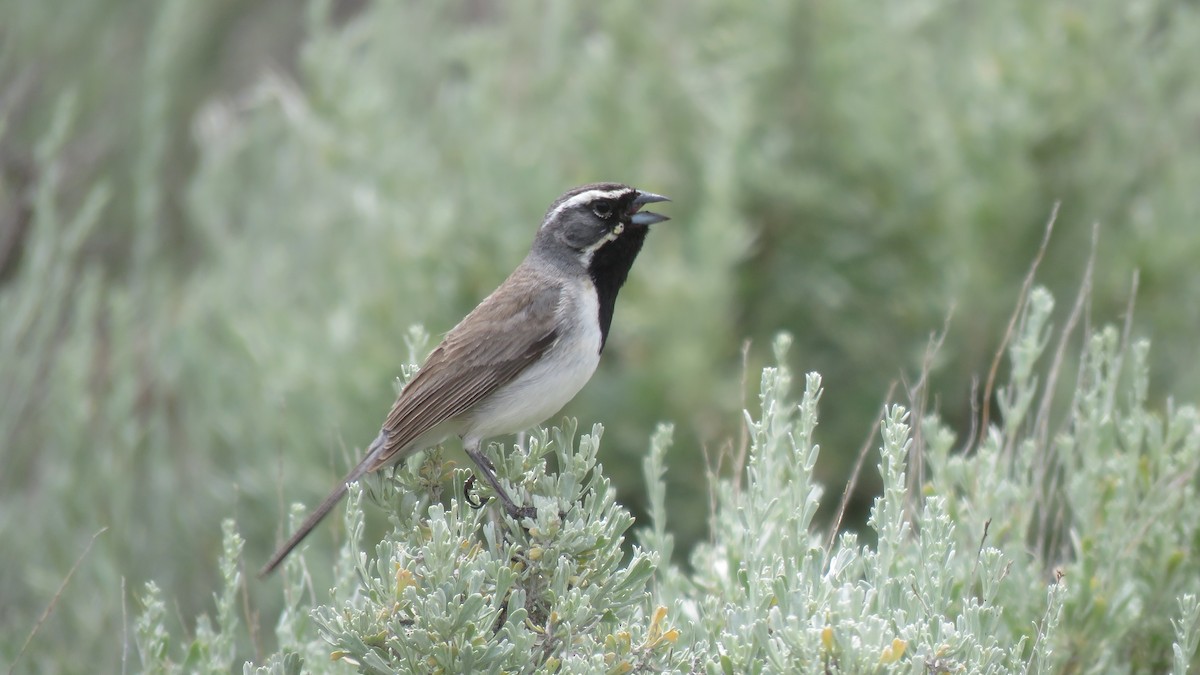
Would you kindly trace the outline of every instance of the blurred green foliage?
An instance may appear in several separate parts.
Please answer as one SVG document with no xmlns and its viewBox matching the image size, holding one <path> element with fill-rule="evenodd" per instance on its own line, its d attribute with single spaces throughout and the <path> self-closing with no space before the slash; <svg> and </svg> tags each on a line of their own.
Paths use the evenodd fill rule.
<svg viewBox="0 0 1200 675">
<path fill-rule="evenodd" d="M 592 180 L 620 180 L 672 196 L 672 222 L 657 228 L 624 291 L 602 370 L 566 412 L 608 425 L 602 463 L 635 510 L 642 498 L 637 478 L 647 434 L 660 419 L 679 423 L 669 465 L 669 507 L 681 554 L 706 535 L 706 465 L 738 441 L 743 339 L 761 342 L 781 327 L 795 333 L 794 363 L 826 375 L 820 475 L 836 491 L 892 380 L 916 374 L 928 335 L 957 306 L 933 374 L 942 419 L 965 431 L 971 407 L 969 379 L 985 372 L 1053 202 L 1064 203 L 1040 278 L 1060 297 L 1071 297 L 1082 273 L 1091 223 L 1101 224 L 1094 311 L 1113 317 L 1126 304 L 1132 270 L 1141 270 L 1136 330 L 1156 339 L 1151 382 L 1188 399 L 1200 394 L 1193 333 L 1198 322 L 1200 179 L 1200 8 L 1175 2 L 845 3 L 609 3 L 582 8 L 548 3 L 263 3 L 106 0 L 72 5 L 0 0 L 0 472 L 0 659 L 8 663 L 94 533 L 106 526 L 29 651 L 46 655 L 56 637 L 70 635 L 74 649 L 51 661 L 23 657 L 37 673 L 117 668 L 126 655 L 130 588 L 154 578 L 190 617 L 210 601 L 223 516 L 237 517 L 249 560 L 262 560 L 279 533 L 288 502 L 317 500 L 378 428 L 402 365 L 418 359 L 404 340 L 412 323 L 444 332 L 518 262 L 546 205 L 567 187 Z M 314 539 L 322 547 L 341 534 L 332 526 Z M 751 373 L 766 349 L 750 348 Z"/>
</svg>

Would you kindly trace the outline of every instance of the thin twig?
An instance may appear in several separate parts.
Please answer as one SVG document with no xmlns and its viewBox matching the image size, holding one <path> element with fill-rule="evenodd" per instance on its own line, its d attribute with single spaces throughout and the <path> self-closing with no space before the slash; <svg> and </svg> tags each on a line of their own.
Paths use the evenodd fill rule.
<svg viewBox="0 0 1200 675">
<path fill-rule="evenodd" d="M 1139 281 L 1139 271 L 1134 269 L 1131 282 L 1131 287 L 1124 315 L 1120 347 L 1117 356 L 1117 361 L 1114 367 L 1115 376 L 1119 377 L 1123 365 L 1124 357 L 1128 350 L 1131 338 L 1134 310 Z M 1113 402 L 1109 400 L 1110 408 Z"/>
<path fill-rule="evenodd" d="M 1070 314 L 1061 332 L 1047 375 L 1037 413 L 1034 419 L 1034 436 L 1038 450 L 1034 481 L 1040 518 L 1038 541 L 1037 545 L 1039 558 L 1045 560 L 1050 550 L 1048 546 L 1053 542 L 1048 540 L 1050 520 L 1055 510 L 1050 503 L 1058 482 L 1056 477 L 1048 479 L 1054 459 L 1053 446 L 1049 440 L 1049 420 L 1057 382 L 1065 359 L 1067 346 L 1091 298 L 1094 270 L 1098 249 L 1099 227 L 1097 222 L 1093 227 L 1089 254 L 1078 292 Z"/>
<path fill-rule="evenodd" d="M 1038 623 L 1034 641 L 1033 640 L 1032 653 L 1030 662 L 1026 664 L 1025 674 L 1029 672 L 1034 660 L 1038 658 L 1037 648 L 1039 643 L 1044 637 L 1044 629 L 1049 620 L 1052 607 L 1049 603 L 1045 612 Z M 1059 584 L 1065 575 L 1056 570 L 1055 573 L 1055 585 Z"/>
<path fill-rule="evenodd" d="M 1075 302 L 1068 319 L 1062 331 L 1048 372 L 1034 426 L 1039 446 L 1046 445 L 1050 411 L 1056 384 L 1064 360 L 1067 344 L 1091 295 L 1094 268 L 1097 257 L 1099 230 L 1098 223 L 1093 225 L 1090 251 Z"/>
<path fill-rule="evenodd" d="M 827 540 L 826 549 L 826 557 L 827 561 L 835 539 L 839 531 L 849 501 L 854 491 L 859 476 L 865 463 L 865 459 L 872 446 L 875 437 L 881 425 L 882 416 L 875 419 L 875 421 L 858 454 L 855 466 L 847 482 L 835 517 L 832 523 Z M 890 385 L 885 397 L 883 415 L 886 415 L 887 403 L 891 401 L 897 383 L 893 381 Z"/>
<path fill-rule="evenodd" d="M 731 457 L 733 461 L 733 492 L 735 499 L 739 496 L 742 483 L 744 470 L 749 447 L 749 431 L 744 421 L 738 425 L 739 433 L 738 444 L 736 450 L 731 449 Z M 742 370 L 740 390 L 742 415 L 747 409 L 747 386 L 748 364 L 751 342 L 748 338 L 742 344 L 741 354 L 742 358 Z"/>
<path fill-rule="evenodd" d="M 1081 355 L 1087 355 L 1089 337 L 1092 333 L 1090 315 L 1090 305 L 1085 304 L 1083 316 L 1083 323 L 1080 332 L 1080 341 L 1079 350 Z M 1073 411 L 1078 401 L 1078 395 L 1083 389 L 1087 373 L 1082 361 L 1080 367 L 1076 369 L 1076 379 L 1070 391 L 1076 392 L 1070 404 Z M 1060 421 L 1054 433 L 1047 434 L 1049 438 L 1054 438 L 1072 423 L 1073 415 L 1065 415 Z"/>
<path fill-rule="evenodd" d="M 710 543 L 716 545 L 716 535 L 718 530 L 716 521 L 717 517 L 719 478 L 721 459 L 725 451 L 718 452 L 717 464 L 714 468 L 708 449 L 707 443 L 701 443 L 701 450 L 704 462 L 706 478 L 708 485 L 708 491 L 710 534 Z M 739 479 L 735 475 L 733 482 L 735 487 Z"/>
<path fill-rule="evenodd" d="M 1128 345 L 1132 328 L 1132 322 L 1140 280 L 1140 270 L 1135 268 L 1132 273 L 1130 291 L 1125 313 L 1122 337 L 1122 341 L 1123 345 Z"/>
<path fill-rule="evenodd" d="M 48 618 L 77 569 L 88 554 L 97 537 L 109 528 L 103 527 L 90 537 L 91 538 L 83 551 L 72 566 L 55 593 L 50 602 L 40 616 L 15 657 L 9 667 L 8 674 L 10 675 L 16 670 L 16 666 L 40 628 Z"/>
<path fill-rule="evenodd" d="M 976 574 L 983 549 L 985 545 L 992 520 L 990 517 L 985 522 L 983 532 L 977 550 L 977 552 L 970 576 L 970 589 L 974 586 L 976 578 Z"/>
<path fill-rule="evenodd" d="M 1022 285 L 1017 304 L 992 362 L 984 388 L 981 409 L 981 420 L 979 432 L 979 442 L 983 443 L 984 435 L 988 432 L 991 398 L 999 367 L 1007 347 L 1013 335 L 1019 318 L 1022 314 L 1038 268 L 1046 252 L 1061 203 L 1056 200 L 1045 226 L 1044 235 Z"/>
<path fill-rule="evenodd" d="M 1048 496 L 1057 494 L 1063 477 L 1063 470 L 1051 472 L 1045 486 L 1037 488 L 1044 491 L 1041 505 L 1041 517 L 1036 538 L 1037 543 L 1036 554 L 1037 559 L 1045 566 L 1049 563 L 1059 547 L 1062 536 L 1066 506 L 1061 500 L 1052 504 Z"/>
<path fill-rule="evenodd" d="M 915 596 L 921 604 L 925 611 L 927 617 L 932 615 L 932 612 L 929 606 L 921 596 L 915 582 L 910 583 L 910 587 L 913 592 Z"/>
<path fill-rule="evenodd" d="M 944 345 L 956 307 L 953 301 L 946 313 L 941 332 L 931 334 L 926 346 L 922 361 L 919 379 L 908 391 L 909 395 L 910 407 L 913 411 L 912 451 L 909 463 L 909 489 L 906 498 L 906 510 L 915 514 L 915 501 L 920 495 L 920 487 L 924 481 L 924 449 L 922 427 L 922 420 L 925 418 L 928 400 L 928 382 L 935 358 Z"/>
</svg>

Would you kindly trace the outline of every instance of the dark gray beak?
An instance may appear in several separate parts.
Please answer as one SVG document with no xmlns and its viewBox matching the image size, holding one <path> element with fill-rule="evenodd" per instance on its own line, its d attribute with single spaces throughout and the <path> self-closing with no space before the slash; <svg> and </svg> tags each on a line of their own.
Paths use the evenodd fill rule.
<svg viewBox="0 0 1200 675">
<path fill-rule="evenodd" d="M 671 201 L 667 197 L 649 192 L 639 191 L 637 196 L 633 201 L 631 207 L 630 222 L 636 225 L 643 226 L 647 226 L 668 220 L 669 218 L 660 214 L 647 211 L 639 211 L 644 206 L 651 203 Z"/>
</svg>

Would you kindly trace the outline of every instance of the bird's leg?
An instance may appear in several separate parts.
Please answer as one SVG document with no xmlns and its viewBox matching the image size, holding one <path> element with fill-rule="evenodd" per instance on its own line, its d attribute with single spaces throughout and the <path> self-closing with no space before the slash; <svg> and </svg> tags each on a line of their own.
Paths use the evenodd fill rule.
<svg viewBox="0 0 1200 675">
<path fill-rule="evenodd" d="M 500 484 L 495 472 L 495 468 L 493 464 L 480 449 L 479 443 L 466 445 L 465 451 L 475 464 L 486 481 L 495 492 L 509 516 L 517 520 L 524 518 L 536 518 L 537 513 L 535 507 L 523 507 L 516 504 Z"/>
<path fill-rule="evenodd" d="M 465 502 L 473 509 L 478 510 L 484 506 L 484 502 L 472 493 L 477 479 L 473 473 L 464 484 L 463 491 Z"/>
</svg>

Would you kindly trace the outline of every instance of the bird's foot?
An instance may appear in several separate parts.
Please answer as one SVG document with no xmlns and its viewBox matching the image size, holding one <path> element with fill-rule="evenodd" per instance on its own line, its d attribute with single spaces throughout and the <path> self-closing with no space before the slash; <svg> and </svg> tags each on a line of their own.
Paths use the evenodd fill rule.
<svg viewBox="0 0 1200 675">
<path fill-rule="evenodd" d="M 471 508 L 477 510 L 483 508 L 485 502 L 478 497 L 474 492 L 474 487 L 477 479 L 475 475 L 471 475 L 464 484 L 463 493 L 464 499 Z"/>
<path fill-rule="evenodd" d="M 501 490 L 497 489 L 497 494 L 506 512 L 510 517 L 519 522 L 526 518 L 537 519 L 537 508 L 529 506 L 518 506 Z M 464 500 L 473 509 L 477 510 L 483 508 L 487 502 L 479 497 L 474 490 L 477 479 L 476 475 L 471 475 L 464 484 L 463 491 Z"/>
<path fill-rule="evenodd" d="M 506 511 L 508 515 L 518 522 L 526 518 L 537 520 L 537 508 L 530 506 L 523 506 L 519 507 L 515 506 L 510 507 L 506 506 Z"/>
</svg>

